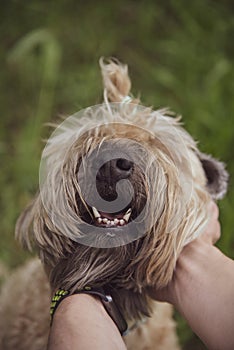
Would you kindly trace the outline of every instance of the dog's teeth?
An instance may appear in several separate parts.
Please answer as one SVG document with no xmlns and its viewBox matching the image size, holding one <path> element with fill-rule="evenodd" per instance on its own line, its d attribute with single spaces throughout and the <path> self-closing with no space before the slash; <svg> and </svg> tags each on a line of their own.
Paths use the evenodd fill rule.
<svg viewBox="0 0 234 350">
<path fill-rule="evenodd" d="M 126 214 L 131 213 L 132 209 L 130 208 L 129 208 L 126 213 Z"/>
<path fill-rule="evenodd" d="M 131 209 L 128 209 L 128 210 L 124 216 L 123 215 L 123 219 L 127 222 L 128 222 L 131 214 Z"/>
<path fill-rule="evenodd" d="M 100 218 L 101 216 L 98 211 L 95 207 L 92 207 L 93 213 L 95 218 Z"/>
<path fill-rule="evenodd" d="M 125 225 L 128 221 L 131 214 L 131 209 L 129 209 L 126 213 L 121 219 L 115 218 L 111 220 L 107 218 L 99 216 L 95 216 L 98 223 L 101 224 L 101 223 L 112 226 L 116 226 L 120 225 L 121 226 Z M 93 211 L 95 215 L 99 215 L 99 214 L 96 208 L 94 207 L 92 207 Z"/>
</svg>

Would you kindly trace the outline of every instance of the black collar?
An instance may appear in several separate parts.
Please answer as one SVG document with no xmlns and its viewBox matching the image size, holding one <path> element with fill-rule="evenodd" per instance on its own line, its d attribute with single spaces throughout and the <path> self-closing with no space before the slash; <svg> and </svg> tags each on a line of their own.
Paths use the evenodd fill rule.
<svg viewBox="0 0 234 350">
<path fill-rule="evenodd" d="M 110 295 L 105 293 L 103 288 L 94 288 L 87 286 L 86 285 L 83 289 L 74 291 L 72 293 L 63 289 L 59 289 L 52 298 L 50 310 L 51 319 L 51 323 L 52 323 L 53 317 L 56 310 L 61 301 L 67 297 L 74 294 L 81 294 L 81 293 L 93 295 L 97 296 L 100 298 L 105 309 L 116 325 L 119 331 L 122 336 L 126 334 L 127 332 L 128 326 L 126 321 L 122 314 Z"/>
</svg>

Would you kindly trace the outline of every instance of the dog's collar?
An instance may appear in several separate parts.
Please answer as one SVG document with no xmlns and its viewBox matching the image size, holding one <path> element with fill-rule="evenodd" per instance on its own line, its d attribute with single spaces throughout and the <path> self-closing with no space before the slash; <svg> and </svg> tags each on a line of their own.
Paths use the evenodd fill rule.
<svg viewBox="0 0 234 350">
<path fill-rule="evenodd" d="M 127 334 L 128 332 L 128 327 L 127 323 L 122 314 L 115 303 L 110 295 L 105 293 L 103 289 L 104 288 L 92 288 L 86 285 L 83 289 L 79 290 L 77 290 L 72 293 L 69 291 L 62 289 L 58 289 L 54 295 L 51 302 L 50 310 L 51 320 L 51 325 L 52 323 L 53 317 L 56 310 L 58 306 L 61 302 L 63 300 L 67 297 L 75 294 L 79 294 L 83 293 L 93 295 L 99 297 L 105 309 L 109 315 L 115 323 L 119 331 L 122 336 Z"/>
</svg>

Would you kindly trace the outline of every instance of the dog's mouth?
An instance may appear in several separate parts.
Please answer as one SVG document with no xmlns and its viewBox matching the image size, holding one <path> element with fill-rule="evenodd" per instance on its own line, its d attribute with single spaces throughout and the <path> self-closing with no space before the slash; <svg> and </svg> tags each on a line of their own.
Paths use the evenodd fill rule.
<svg viewBox="0 0 234 350">
<path fill-rule="evenodd" d="M 121 228 L 126 226 L 131 222 L 137 217 L 139 213 L 138 213 L 137 209 L 132 207 L 131 202 L 129 205 L 122 210 L 114 213 L 102 211 L 93 206 L 93 207 L 87 205 L 82 207 L 81 217 L 83 221 L 90 225 L 102 228 L 115 229 L 121 229 Z"/>
<path fill-rule="evenodd" d="M 131 218 L 132 211 L 131 207 L 128 207 L 126 211 L 125 210 L 121 212 L 115 213 L 107 213 L 100 211 L 99 211 L 94 207 L 92 207 L 92 212 L 94 217 L 93 224 L 96 226 L 110 228 L 121 227 L 126 225 L 130 222 Z"/>
<path fill-rule="evenodd" d="M 85 195 L 82 199 L 77 196 L 77 201 L 79 208 L 79 214 L 82 220 L 90 225 L 101 228 L 116 229 L 120 230 L 136 219 L 145 207 L 147 197 L 144 176 L 138 166 L 137 166 L 126 158 L 113 158 L 102 165 L 98 171 L 96 177 L 93 188 L 91 181 L 91 185 L 87 187 Z M 87 170 L 86 173 L 81 180 L 80 186 L 83 186 L 82 180 L 87 176 Z M 101 209 L 99 204 L 104 206 Z M 104 200 L 105 205 L 101 204 Z M 114 212 L 111 210 L 119 210 Z M 94 158 L 93 162 L 96 164 Z"/>
</svg>

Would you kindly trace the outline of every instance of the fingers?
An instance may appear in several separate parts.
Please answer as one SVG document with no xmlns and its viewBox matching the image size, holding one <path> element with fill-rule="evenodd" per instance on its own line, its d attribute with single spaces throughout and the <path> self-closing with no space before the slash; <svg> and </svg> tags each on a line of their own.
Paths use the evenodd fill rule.
<svg viewBox="0 0 234 350">
<path fill-rule="evenodd" d="M 217 205 L 214 201 L 211 201 L 208 206 L 208 210 L 210 215 L 213 219 L 218 219 L 219 217 L 219 209 Z"/>
<path fill-rule="evenodd" d="M 212 244 L 215 244 L 219 239 L 221 235 L 221 229 L 220 224 L 218 219 L 219 217 L 219 210 L 217 204 L 213 201 L 211 201 L 208 209 L 209 220 L 205 229 L 202 235 L 201 234 L 201 238 L 208 242 Z"/>
</svg>

